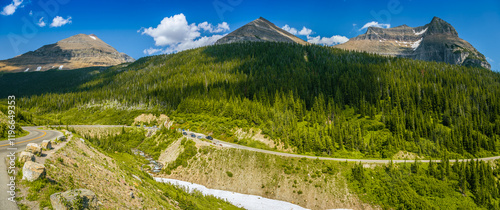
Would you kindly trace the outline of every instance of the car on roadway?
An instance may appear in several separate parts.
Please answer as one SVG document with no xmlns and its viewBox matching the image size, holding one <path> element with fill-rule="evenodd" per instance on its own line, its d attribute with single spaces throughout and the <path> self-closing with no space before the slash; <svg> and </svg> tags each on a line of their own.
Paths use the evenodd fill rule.
<svg viewBox="0 0 500 210">
<path fill-rule="evenodd" d="M 186 135 L 187 135 L 187 132 L 184 132 L 181 134 Z"/>
<path fill-rule="evenodd" d="M 204 137 L 200 136 L 197 136 L 197 139 L 202 139 Z"/>
<path fill-rule="evenodd" d="M 204 137 L 209 140 L 213 140 L 213 137 L 209 136 Z"/>
<path fill-rule="evenodd" d="M 193 133 L 191 133 L 191 137 L 194 138 L 196 138 L 196 135 Z"/>
</svg>

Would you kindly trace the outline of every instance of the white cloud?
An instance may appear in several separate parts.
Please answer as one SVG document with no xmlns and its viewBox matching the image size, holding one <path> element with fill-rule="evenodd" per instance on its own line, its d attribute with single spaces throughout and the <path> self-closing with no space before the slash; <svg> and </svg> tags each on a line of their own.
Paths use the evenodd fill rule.
<svg viewBox="0 0 500 210">
<path fill-rule="evenodd" d="M 205 31 L 212 33 L 216 33 L 225 32 L 229 30 L 230 30 L 229 25 L 228 26 L 227 22 L 219 23 L 216 28 L 211 24 L 205 21 L 205 22 L 198 24 L 199 25 L 197 26 Z"/>
<path fill-rule="evenodd" d="M 150 47 L 149 49 L 145 49 L 143 52 L 144 54 L 149 55 L 150 55 L 163 51 L 162 49 L 154 48 Z"/>
<path fill-rule="evenodd" d="M 297 29 L 294 28 L 289 26 L 289 25 L 286 24 L 286 25 L 282 27 L 282 29 L 290 33 L 290 34 L 297 35 L 297 31 L 298 33 Z"/>
<path fill-rule="evenodd" d="M 282 29 L 294 35 L 303 35 L 308 36 L 312 34 L 313 32 L 312 30 L 307 28 L 304 25 L 302 29 L 302 30 L 299 31 L 295 28 L 288 26 L 290 25 L 284 24 L 286 25 L 282 27 Z"/>
<path fill-rule="evenodd" d="M 307 41 L 310 43 L 322 45 L 333 46 L 331 45 L 341 44 L 347 42 L 349 39 L 347 37 L 338 35 L 335 35 L 331 37 L 323 37 L 317 36 L 315 37 L 307 36 Z"/>
<path fill-rule="evenodd" d="M 201 36 L 201 30 L 211 33 L 217 33 L 229 31 L 229 25 L 225 22 L 219 23 L 216 27 L 209 23 L 205 22 L 198 24 L 192 23 L 190 25 L 187 21 L 183 13 L 169 17 L 165 17 L 157 27 L 142 28 L 137 32 L 153 37 L 156 46 L 166 46 L 166 49 L 156 49 L 152 48 L 144 50 L 144 54 L 149 54 L 161 52 L 164 53 L 171 53 L 204 46 L 215 43 L 219 39 L 223 37 L 223 35 Z"/>
<path fill-rule="evenodd" d="M 387 28 L 390 28 L 390 24 L 384 24 L 373 21 L 371 22 L 366 23 L 361 29 L 358 30 L 360 31 L 366 28 L 371 27 Z"/>
<path fill-rule="evenodd" d="M 318 36 L 314 37 L 309 35 L 315 33 L 310 29 L 309 29 L 304 26 L 299 32 L 296 28 L 290 27 L 290 26 L 286 24 L 286 25 L 282 27 L 282 29 L 294 35 L 303 35 L 307 37 L 307 42 L 315 44 L 332 46 L 333 45 L 344 43 L 348 41 L 349 40 L 346 36 L 335 35 L 331 37 L 324 37 Z"/>
<path fill-rule="evenodd" d="M 53 20 L 53 21 L 50 25 L 50 27 L 60 27 L 64 25 L 72 23 L 71 19 L 73 18 L 69 17 L 65 19 L 60 16 L 56 16 Z"/>
<path fill-rule="evenodd" d="M 2 12 L 0 12 L 0 14 L 5 15 L 3 16 L 8 16 L 14 14 L 17 8 L 22 4 L 23 0 L 13 0 L 10 4 L 4 7 Z"/>
<path fill-rule="evenodd" d="M 199 47 L 210 45 L 214 43 L 219 39 L 226 35 L 226 34 L 222 35 L 204 36 L 196 40 L 192 40 L 185 42 L 180 43 L 176 45 L 171 46 L 164 50 L 164 53 L 172 53 L 181 51 L 189 49 L 193 49 Z"/>
<path fill-rule="evenodd" d="M 43 22 L 43 17 L 42 17 L 38 20 L 40 21 L 36 24 L 40 27 L 42 27 L 46 26 L 46 24 L 44 20 Z"/>
<path fill-rule="evenodd" d="M 303 35 L 310 36 L 308 35 L 312 34 L 312 30 L 307 28 L 304 26 L 301 31 L 298 32 L 299 35 Z"/>
<path fill-rule="evenodd" d="M 29 15 L 32 16 L 33 14 L 33 13 L 30 9 Z"/>
<path fill-rule="evenodd" d="M 486 60 L 491 63 L 492 63 L 496 62 L 492 59 L 488 57 L 486 57 Z"/>
<path fill-rule="evenodd" d="M 185 16 L 181 13 L 182 14 L 175 15 L 171 17 L 167 17 L 163 19 L 159 25 L 155 28 L 151 27 L 143 29 L 142 33 L 153 37 L 155 41 L 155 45 L 160 46 L 175 44 L 186 41 L 192 40 L 200 36 L 199 28 L 194 24 L 188 24 Z"/>
</svg>

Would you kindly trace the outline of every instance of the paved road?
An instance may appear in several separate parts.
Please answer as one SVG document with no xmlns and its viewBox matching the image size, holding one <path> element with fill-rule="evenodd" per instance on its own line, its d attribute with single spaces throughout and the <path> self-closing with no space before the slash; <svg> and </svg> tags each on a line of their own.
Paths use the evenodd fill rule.
<svg viewBox="0 0 500 210">
<path fill-rule="evenodd" d="M 355 159 L 339 158 L 323 157 L 303 155 L 287 153 L 267 150 L 249 147 L 237 144 L 226 142 L 220 140 L 214 139 L 213 142 L 220 146 L 252 151 L 270 154 L 282 156 L 287 157 L 306 158 L 313 159 L 327 160 L 338 161 L 343 161 L 367 163 L 373 163 L 386 164 L 391 162 L 391 160 L 363 159 Z M 500 156 L 493 156 L 495 157 L 478 158 L 473 160 L 486 160 L 484 161 L 491 160 L 500 159 Z M 188 138 L 195 139 L 189 136 L 193 133 L 197 136 L 202 136 L 203 138 L 207 135 L 190 131 L 186 133 L 188 134 Z M 411 162 L 414 160 L 393 160 L 392 159 L 393 163 L 398 163 Z M 467 161 L 473 159 L 459 159 L 459 161 Z M 418 160 L 421 162 L 430 162 L 430 160 Z M 434 162 L 440 162 L 440 160 L 431 160 Z M 450 162 L 455 162 L 455 160 L 450 160 Z"/>
<path fill-rule="evenodd" d="M 29 143 L 39 143 L 45 140 L 51 140 L 63 135 L 61 132 L 52 130 L 45 130 L 37 129 L 40 127 L 23 127 L 24 130 L 30 132 L 27 136 L 21 137 L 16 139 L 14 146 L 10 146 L 9 141 L 0 141 L 0 209 L 4 210 L 18 209 L 16 204 L 7 199 L 12 196 L 8 193 L 9 189 L 9 180 L 10 176 L 7 172 L 7 165 L 5 159 L 12 152 L 18 153 L 25 149 L 26 145 Z"/>
<path fill-rule="evenodd" d="M 53 130 L 47 130 L 37 129 L 40 127 L 23 127 L 23 129 L 31 133 L 26 136 L 16 139 L 16 145 L 12 148 L 16 149 L 12 150 L 8 150 L 13 147 L 10 146 L 8 141 L 0 141 L 0 155 L 1 159 L 0 164 L 0 209 L 3 210 L 18 209 L 17 205 L 6 199 L 10 196 L 8 192 L 9 175 L 7 173 L 7 166 L 4 160 L 10 153 L 14 151 L 17 153 L 25 149 L 25 146 L 29 143 L 39 143 L 44 140 L 55 139 L 63 134 L 61 132 Z M 288 157 L 304 158 L 337 161 L 343 161 L 367 163 L 372 163 L 383 164 L 388 163 L 392 160 L 359 159 L 334 158 L 326 157 L 320 157 L 286 153 L 266 150 L 254 148 L 218 140 L 214 138 L 213 142 L 220 146 L 264 153 Z M 70 125 L 70 127 L 121 127 L 124 125 Z M 491 160 L 500 159 L 500 156 L 493 156 L 495 157 L 477 158 L 480 160 Z M 193 133 L 197 136 L 202 136 L 203 138 L 207 135 L 193 132 L 188 132 L 188 137 Z M 394 163 L 401 163 L 407 160 L 393 160 Z M 429 162 L 429 160 L 419 160 L 422 162 Z M 462 159 L 458 161 L 465 161 L 471 159 Z M 450 162 L 454 162 L 456 160 L 450 160 Z M 438 162 L 440 160 L 432 160 Z"/>
</svg>

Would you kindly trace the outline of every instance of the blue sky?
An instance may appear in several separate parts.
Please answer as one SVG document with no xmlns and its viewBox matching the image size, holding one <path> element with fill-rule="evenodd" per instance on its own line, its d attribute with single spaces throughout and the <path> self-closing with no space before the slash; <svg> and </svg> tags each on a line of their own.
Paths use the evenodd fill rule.
<svg viewBox="0 0 500 210">
<path fill-rule="evenodd" d="M 389 24 L 393 27 L 404 24 L 414 27 L 428 24 L 433 17 L 437 16 L 450 23 L 456 28 L 460 37 L 468 41 L 488 58 L 493 70 L 500 71 L 500 0 L 468 1 L 388 0 L 377 1 L 345 0 L 312 1 L 276 0 L 272 1 L 252 0 L 219 0 L 197 1 L 165 0 L 124 0 L 120 1 L 70 0 L 0 0 L 0 59 L 6 59 L 80 33 L 95 34 L 101 39 L 117 49 L 137 59 L 149 54 L 168 53 L 212 43 L 216 39 L 261 16 L 281 27 L 286 25 L 297 30 L 297 37 L 325 44 L 336 44 L 347 38 L 351 38 L 363 33 L 367 30 L 362 28 L 367 23 L 374 22 L 382 26 Z M 299 34 L 303 27 L 308 29 Z"/>
</svg>

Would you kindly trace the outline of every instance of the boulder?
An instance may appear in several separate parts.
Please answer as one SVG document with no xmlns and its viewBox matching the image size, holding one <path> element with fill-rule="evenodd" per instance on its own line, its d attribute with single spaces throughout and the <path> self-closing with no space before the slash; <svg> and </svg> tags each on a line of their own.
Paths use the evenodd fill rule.
<svg viewBox="0 0 500 210">
<path fill-rule="evenodd" d="M 60 141 L 65 141 L 67 139 L 66 136 L 61 136 L 56 139 Z"/>
<path fill-rule="evenodd" d="M 19 159 L 21 163 L 23 163 L 29 161 L 35 161 L 35 155 L 33 153 L 25 151 L 22 151 L 20 154 Z"/>
<path fill-rule="evenodd" d="M 41 146 L 42 148 L 47 150 L 52 149 L 52 144 L 50 140 L 43 140 L 41 144 Z"/>
<path fill-rule="evenodd" d="M 26 147 L 26 151 L 29 152 L 33 153 L 35 155 L 41 155 L 42 151 L 42 150 L 41 146 L 35 143 L 28 143 Z"/>
<path fill-rule="evenodd" d="M 57 193 L 50 195 L 50 199 L 53 209 L 57 210 L 80 209 L 99 209 L 99 202 L 94 192 L 90 190 L 86 189 L 76 189 Z"/>
<path fill-rule="evenodd" d="M 32 182 L 40 178 L 41 178 L 45 177 L 46 173 L 45 166 L 42 164 L 36 163 L 32 161 L 28 161 L 24 164 L 23 169 L 23 180 L 27 180 L 31 182 Z"/>
</svg>

